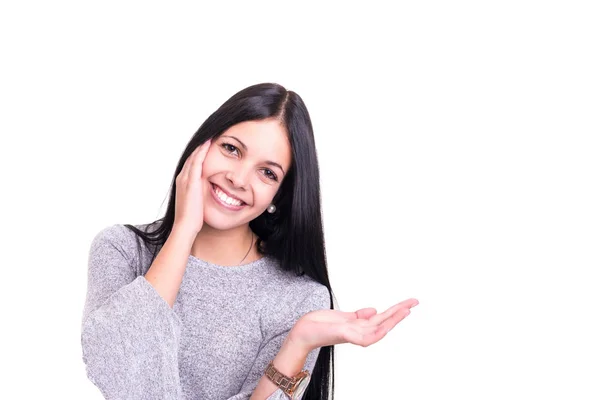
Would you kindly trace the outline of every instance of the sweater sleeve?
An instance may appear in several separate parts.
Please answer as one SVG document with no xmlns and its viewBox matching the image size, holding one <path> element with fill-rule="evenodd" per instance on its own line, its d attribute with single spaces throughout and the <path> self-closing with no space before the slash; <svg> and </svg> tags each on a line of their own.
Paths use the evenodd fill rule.
<svg viewBox="0 0 600 400">
<path fill-rule="evenodd" d="M 268 365 L 275 357 L 281 348 L 285 339 L 297 320 L 305 314 L 311 311 L 330 308 L 330 297 L 328 289 L 324 285 L 320 285 L 317 289 L 313 291 L 300 302 L 281 301 L 279 307 L 289 308 L 286 318 L 275 323 L 271 328 L 266 326 L 267 331 L 265 339 L 249 373 L 242 386 L 240 393 L 227 400 L 249 400 L 252 394 Z M 304 365 L 303 370 L 307 370 L 312 374 L 317 359 L 320 351 L 320 347 L 310 352 Z M 289 398 L 280 388 L 265 400 L 289 400 Z M 273 309 L 270 315 L 276 315 Z"/>
<path fill-rule="evenodd" d="M 102 230 L 93 239 L 89 253 L 87 294 L 83 312 L 81 331 L 82 359 L 86 367 L 86 375 L 99 389 L 106 399 L 177 399 L 181 398 L 178 362 L 178 346 L 181 330 L 181 320 L 143 275 L 138 276 L 133 265 L 137 259 L 136 252 L 135 234 L 122 225 L 113 225 Z"/>
</svg>

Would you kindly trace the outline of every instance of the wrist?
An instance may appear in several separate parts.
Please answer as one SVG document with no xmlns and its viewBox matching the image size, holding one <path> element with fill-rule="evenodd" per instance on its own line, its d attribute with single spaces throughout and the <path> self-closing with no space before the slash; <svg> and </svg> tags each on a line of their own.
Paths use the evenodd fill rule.
<svg viewBox="0 0 600 400">
<path fill-rule="evenodd" d="M 297 346 L 294 342 L 290 340 L 290 334 L 288 333 L 278 353 L 272 361 L 275 368 L 281 373 L 291 378 L 301 372 L 306 360 L 308 353 L 305 352 L 302 347 Z M 267 375 L 267 369 L 261 378 L 250 399 L 252 400 L 259 399 L 265 399 L 272 395 L 280 386 L 271 380 Z"/>
<path fill-rule="evenodd" d="M 315 348 L 308 344 L 299 333 L 297 329 L 292 328 L 287 337 L 286 336 L 286 341 L 289 342 L 290 347 L 295 348 L 296 351 L 304 353 L 308 355 Z"/>
<path fill-rule="evenodd" d="M 273 360 L 273 365 L 282 373 L 290 377 L 294 376 L 301 371 L 306 361 L 306 359 L 310 351 L 306 348 L 293 341 L 293 338 L 288 334 L 279 352 Z"/>
<path fill-rule="evenodd" d="M 193 229 L 183 225 L 173 225 L 173 226 L 169 235 L 169 238 L 173 237 L 178 241 L 180 240 L 186 243 L 191 245 L 195 240 L 198 232 Z"/>
<path fill-rule="evenodd" d="M 306 362 L 308 352 L 301 346 L 299 346 L 291 340 L 290 333 L 288 333 L 276 357 L 272 360 L 273 366 L 279 373 L 285 375 L 289 378 L 297 376 L 302 370 Z M 271 368 L 267 368 L 260 380 L 252 395 L 251 400 L 267 398 L 272 395 L 277 388 L 280 388 L 280 381 L 275 382 L 267 375 L 267 371 L 272 370 Z M 277 379 L 281 379 L 281 375 L 277 375 Z"/>
</svg>

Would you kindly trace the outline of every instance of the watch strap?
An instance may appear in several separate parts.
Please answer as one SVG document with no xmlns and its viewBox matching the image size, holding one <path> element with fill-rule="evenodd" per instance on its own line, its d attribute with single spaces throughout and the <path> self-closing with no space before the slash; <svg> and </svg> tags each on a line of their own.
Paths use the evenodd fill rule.
<svg viewBox="0 0 600 400">
<path fill-rule="evenodd" d="M 299 379 L 307 375 L 307 371 L 303 371 L 293 377 L 289 377 L 282 373 L 274 367 L 272 360 L 265 370 L 265 374 L 267 377 L 287 394 L 291 396 L 293 393 Z"/>
</svg>

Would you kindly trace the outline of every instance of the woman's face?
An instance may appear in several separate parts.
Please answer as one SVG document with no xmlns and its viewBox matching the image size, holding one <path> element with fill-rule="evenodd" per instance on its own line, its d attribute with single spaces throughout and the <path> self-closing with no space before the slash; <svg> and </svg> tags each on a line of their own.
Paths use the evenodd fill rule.
<svg viewBox="0 0 600 400">
<path fill-rule="evenodd" d="M 264 212 L 273 199 L 291 165 L 291 147 L 285 130 L 279 121 L 272 119 L 257 121 L 246 121 L 232 126 L 217 138 L 213 139 L 203 164 L 202 177 L 204 184 L 204 222 L 215 229 L 224 230 L 234 228 L 249 222 Z"/>
</svg>

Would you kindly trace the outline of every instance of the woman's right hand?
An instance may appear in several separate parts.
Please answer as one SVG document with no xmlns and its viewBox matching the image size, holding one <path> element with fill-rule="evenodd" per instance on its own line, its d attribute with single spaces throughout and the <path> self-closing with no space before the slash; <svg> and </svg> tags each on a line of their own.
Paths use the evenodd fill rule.
<svg viewBox="0 0 600 400">
<path fill-rule="evenodd" d="M 176 178 L 176 197 L 175 216 L 173 228 L 182 229 L 192 234 L 196 234 L 201 230 L 203 223 L 203 200 L 204 192 L 203 183 L 201 179 L 203 163 L 211 143 L 210 139 L 203 144 L 195 149 L 187 159 L 181 171 Z"/>
</svg>

